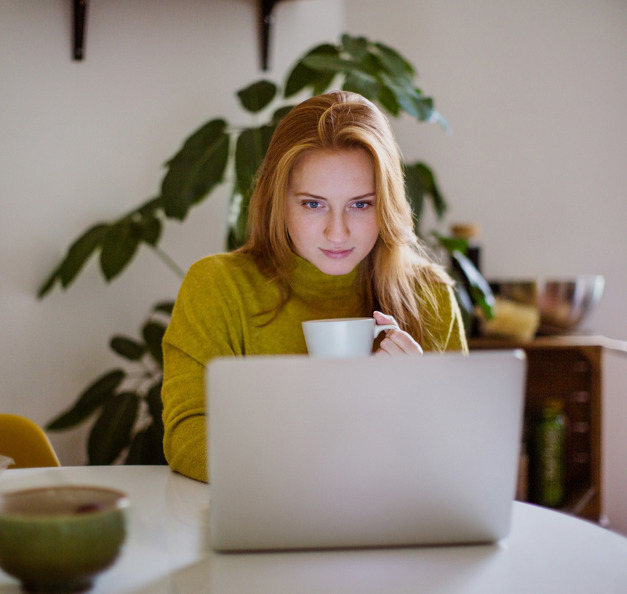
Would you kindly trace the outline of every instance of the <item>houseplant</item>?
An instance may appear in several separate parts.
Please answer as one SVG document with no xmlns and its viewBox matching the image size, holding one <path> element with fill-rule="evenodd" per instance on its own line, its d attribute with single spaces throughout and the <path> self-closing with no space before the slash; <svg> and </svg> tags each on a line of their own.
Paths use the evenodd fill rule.
<svg viewBox="0 0 627 594">
<path fill-rule="evenodd" d="M 290 70 L 283 88 L 268 80 L 259 80 L 236 93 L 241 107 L 256 120 L 266 119 L 251 126 L 232 126 L 224 118 L 214 118 L 192 133 L 184 142 L 182 147 L 167 163 L 159 194 L 116 220 L 95 224 L 73 242 L 64 258 L 41 287 L 39 296 L 44 297 L 56 286 L 69 287 L 92 256 L 98 253 L 100 268 L 106 280 L 111 281 L 127 268 L 142 245 L 149 247 L 179 275 L 184 274 L 159 247 L 163 225 L 167 219 L 185 220 L 195 206 L 212 195 L 216 188 L 230 179 L 231 193 L 228 232 L 228 249 L 239 247 L 245 238 L 247 210 L 255 173 L 262 161 L 276 125 L 291 108 L 295 95 L 316 95 L 334 86 L 357 92 L 374 101 L 393 118 L 405 113 L 420 122 L 434 122 L 447 129 L 447 122 L 435 108 L 433 100 L 415 86 L 415 69 L 407 59 L 385 44 L 344 34 L 336 45 L 325 44 L 315 47 L 298 60 Z M 161 382 L 161 341 L 172 302 L 157 304 L 142 327 L 140 339 L 117 335 L 110 340 L 112 351 L 140 370 L 134 374 L 121 367 L 107 372 L 86 389 L 71 408 L 57 417 L 46 427 L 50 430 L 63 430 L 96 417 L 88 442 L 89 463 L 108 464 L 123 458 L 127 462 L 163 463 L 160 390 Z M 439 219 L 445 214 L 446 206 L 431 169 L 422 162 L 404 164 L 407 193 L 415 215 L 417 234 L 424 236 L 419 224 L 424 209 L 429 202 Z M 448 250 L 459 263 L 472 291 L 472 298 L 460 291 L 460 302 L 469 309 L 475 303 L 490 313 L 490 293 L 487 285 L 463 254 L 465 246 L 463 241 L 433 235 L 428 238 Z"/>
</svg>

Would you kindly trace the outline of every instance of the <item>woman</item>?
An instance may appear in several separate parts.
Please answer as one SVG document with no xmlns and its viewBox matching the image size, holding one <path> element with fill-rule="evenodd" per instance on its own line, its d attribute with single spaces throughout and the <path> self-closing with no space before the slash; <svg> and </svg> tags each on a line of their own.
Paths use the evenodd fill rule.
<svg viewBox="0 0 627 594">
<path fill-rule="evenodd" d="M 204 366 L 214 357 L 232 355 L 307 353 L 300 322 L 309 319 L 374 316 L 378 324 L 395 324 L 399 329 L 386 331 L 374 354 L 417 353 L 427 350 L 466 350 L 466 339 L 449 278 L 441 267 L 430 261 L 414 233 L 411 210 L 406 199 L 399 151 L 387 120 L 374 104 L 357 94 L 337 91 L 309 99 L 291 110 L 277 127 L 258 175 L 249 209 L 248 238 L 244 246 L 235 252 L 210 256 L 193 265 L 184 279 L 164 341 L 163 419 L 165 428 L 164 449 L 170 467 L 197 480 L 208 481 L 205 436 Z"/>
</svg>

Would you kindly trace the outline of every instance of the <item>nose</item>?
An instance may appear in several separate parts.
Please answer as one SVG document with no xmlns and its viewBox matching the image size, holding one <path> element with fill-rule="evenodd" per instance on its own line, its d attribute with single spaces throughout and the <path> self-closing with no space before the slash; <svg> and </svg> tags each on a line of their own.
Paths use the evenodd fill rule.
<svg viewBox="0 0 627 594">
<path fill-rule="evenodd" d="M 328 241 L 336 243 L 340 243 L 346 240 L 350 234 L 347 222 L 345 219 L 346 215 L 344 212 L 338 212 L 336 213 L 331 213 L 325 230 L 325 236 Z"/>
</svg>

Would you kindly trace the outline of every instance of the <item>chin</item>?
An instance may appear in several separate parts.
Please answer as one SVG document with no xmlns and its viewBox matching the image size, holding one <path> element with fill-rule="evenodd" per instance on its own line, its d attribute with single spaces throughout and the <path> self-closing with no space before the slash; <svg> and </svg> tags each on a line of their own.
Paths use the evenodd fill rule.
<svg viewBox="0 0 627 594">
<path fill-rule="evenodd" d="M 314 265 L 324 274 L 336 276 L 348 274 L 354 270 L 358 263 L 346 261 L 326 261 L 324 262 L 314 262 Z"/>
</svg>

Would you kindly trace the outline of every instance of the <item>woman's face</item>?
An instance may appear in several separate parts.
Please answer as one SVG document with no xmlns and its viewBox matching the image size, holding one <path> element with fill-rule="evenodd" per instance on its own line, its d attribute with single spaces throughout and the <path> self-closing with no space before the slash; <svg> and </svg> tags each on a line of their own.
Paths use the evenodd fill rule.
<svg viewBox="0 0 627 594">
<path fill-rule="evenodd" d="M 287 194 L 287 228 L 297 254 L 314 265 L 322 272 L 331 275 L 340 275 L 349 273 L 370 253 L 378 237 L 379 231 L 375 209 L 375 177 L 372 159 L 364 149 L 335 150 L 316 149 L 301 156 L 291 171 Z"/>
</svg>

